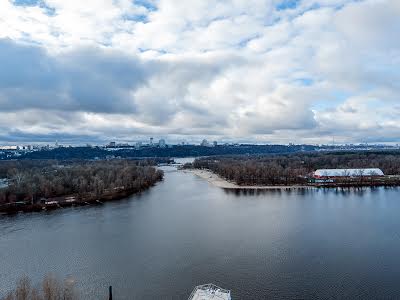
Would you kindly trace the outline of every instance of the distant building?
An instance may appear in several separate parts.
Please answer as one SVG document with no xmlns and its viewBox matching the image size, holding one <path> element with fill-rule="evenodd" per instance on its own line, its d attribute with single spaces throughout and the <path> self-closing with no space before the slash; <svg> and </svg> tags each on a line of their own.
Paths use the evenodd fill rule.
<svg viewBox="0 0 400 300">
<path fill-rule="evenodd" d="M 384 174 L 382 170 L 378 168 L 362 168 L 358 169 L 320 169 L 316 170 L 313 174 L 313 177 L 317 179 L 330 179 L 334 178 L 353 177 L 379 177 L 384 176 Z"/>
<path fill-rule="evenodd" d="M 108 146 L 111 147 L 115 147 L 116 146 L 116 142 L 110 142 Z"/>
<path fill-rule="evenodd" d="M 209 142 L 205 139 L 204 138 L 200 145 L 205 147 L 209 147 L 210 146 Z"/>
<path fill-rule="evenodd" d="M 217 147 L 218 143 L 217 141 L 213 141 L 213 146 L 216 147 Z"/>
<path fill-rule="evenodd" d="M 3 150 L 18 150 L 18 146 L 1 146 L 0 149 Z"/>
<path fill-rule="evenodd" d="M 166 146 L 166 141 L 164 139 L 160 139 L 158 144 L 160 148 L 165 148 Z"/>
<path fill-rule="evenodd" d="M 153 137 L 151 137 L 150 140 L 150 146 L 153 146 Z"/>
<path fill-rule="evenodd" d="M 65 202 L 67 203 L 71 203 L 76 202 L 76 198 L 73 196 L 67 196 L 69 197 L 65 197 Z"/>
</svg>

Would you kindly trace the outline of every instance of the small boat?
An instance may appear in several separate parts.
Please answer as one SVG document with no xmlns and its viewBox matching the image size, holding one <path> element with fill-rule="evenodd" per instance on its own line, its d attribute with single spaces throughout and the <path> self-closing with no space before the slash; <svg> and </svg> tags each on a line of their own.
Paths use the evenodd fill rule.
<svg viewBox="0 0 400 300">
<path fill-rule="evenodd" d="M 204 285 L 200 285 L 195 287 L 188 299 L 189 300 L 231 300 L 231 294 L 230 290 L 227 290 L 219 287 L 213 284 L 206 284 Z"/>
</svg>

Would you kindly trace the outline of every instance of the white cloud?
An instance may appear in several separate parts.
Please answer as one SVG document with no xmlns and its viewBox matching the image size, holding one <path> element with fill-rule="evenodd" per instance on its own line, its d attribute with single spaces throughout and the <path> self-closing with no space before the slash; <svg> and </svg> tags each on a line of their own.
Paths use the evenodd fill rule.
<svg viewBox="0 0 400 300">
<path fill-rule="evenodd" d="M 128 139 L 143 134 L 168 135 L 189 139 L 201 135 L 223 138 L 279 142 L 325 142 L 335 135 L 344 142 L 377 141 L 398 141 L 400 78 L 400 3 L 396 0 L 301 0 L 296 5 L 283 8 L 281 0 L 232 0 L 228 1 L 208 0 L 179 1 L 175 0 L 130 1 L 126 0 L 99 0 L 83 1 L 43 0 L 32 6 L 16 5 L 12 0 L 0 1 L 0 62 L 4 65 L 0 72 L 0 107 L 3 121 L 0 125 L 0 136 L 11 136 L 16 132 L 35 135 L 58 134 Z M 44 120 L 34 116 L 49 112 L 54 118 Z M 68 119 L 80 120 L 71 124 Z"/>
</svg>

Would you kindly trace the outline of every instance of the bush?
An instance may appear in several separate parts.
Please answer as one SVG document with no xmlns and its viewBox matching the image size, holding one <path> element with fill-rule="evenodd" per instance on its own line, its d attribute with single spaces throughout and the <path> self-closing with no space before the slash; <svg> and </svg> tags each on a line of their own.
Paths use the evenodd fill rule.
<svg viewBox="0 0 400 300">
<path fill-rule="evenodd" d="M 30 279 L 26 276 L 22 277 L 17 281 L 16 286 L 14 290 L 8 293 L 2 300 L 74 300 L 79 299 L 76 291 L 74 286 L 74 282 L 72 279 L 68 279 L 61 281 L 53 275 L 47 275 L 43 280 L 41 284 L 37 286 L 33 287 Z"/>
</svg>

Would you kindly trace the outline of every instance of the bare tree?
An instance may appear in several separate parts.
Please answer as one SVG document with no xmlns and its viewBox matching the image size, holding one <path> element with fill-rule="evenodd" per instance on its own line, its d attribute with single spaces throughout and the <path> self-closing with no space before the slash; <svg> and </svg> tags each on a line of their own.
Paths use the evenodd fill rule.
<svg viewBox="0 0 400 300">
<path fill-rule="evenodd" d="M 31 282 L 30 280 L 26 275 L 18 280 L 17 285 L 15 292 L 15 299 L 18 300 L 29 300 L 31 295 Z"/>
<path fill-rule="evenodd" d="M 71 278 L 67 279 L 63 282 L 58 279 L 53 275 L 47 275 L 43 280 L 41 285 L 39 289 L 32 287 L 31 282 L 29 278 L 25 276 L 21 278 L 17 281 L 16 288 L 12 291 L 7 294 L 7 296 L 3 297 L 2 300 L 77 300 L 78 298 L 77 293 L 74 287 L 74 282 Z"/>
<path fill-rule="evenodd" d="M 352 178 L 349 169 L 376 168 L 381 168 L 386 175 L 395 175 L 400 174 L 400 155 L 388 154 L 384 152 L 379 153 L 320 153 L 304 154 L 280 155 L 274 156 L 270 155 L 258 156 L 232 156 L 212 158 L 204 158 L 196 159 L 192 164 L 184 166 L 210 170 L 228 180 L 233 181 L 241 185 L 253 185 L 257 184 L 272 185 L 284 184 L 285 185 L 307 183 L 306 177 L 317 169 L 325 169 L 336 168 L 345 170 L 336 178 L 337 183 L 346 185 L 355 184 L 365 184 L 365 172 L 358 174 Z M 391 179 L 390 184 L 400 185 L 400 176 Z M 329 177 L 325 171 L 321 177 Z"/>
</svg>

